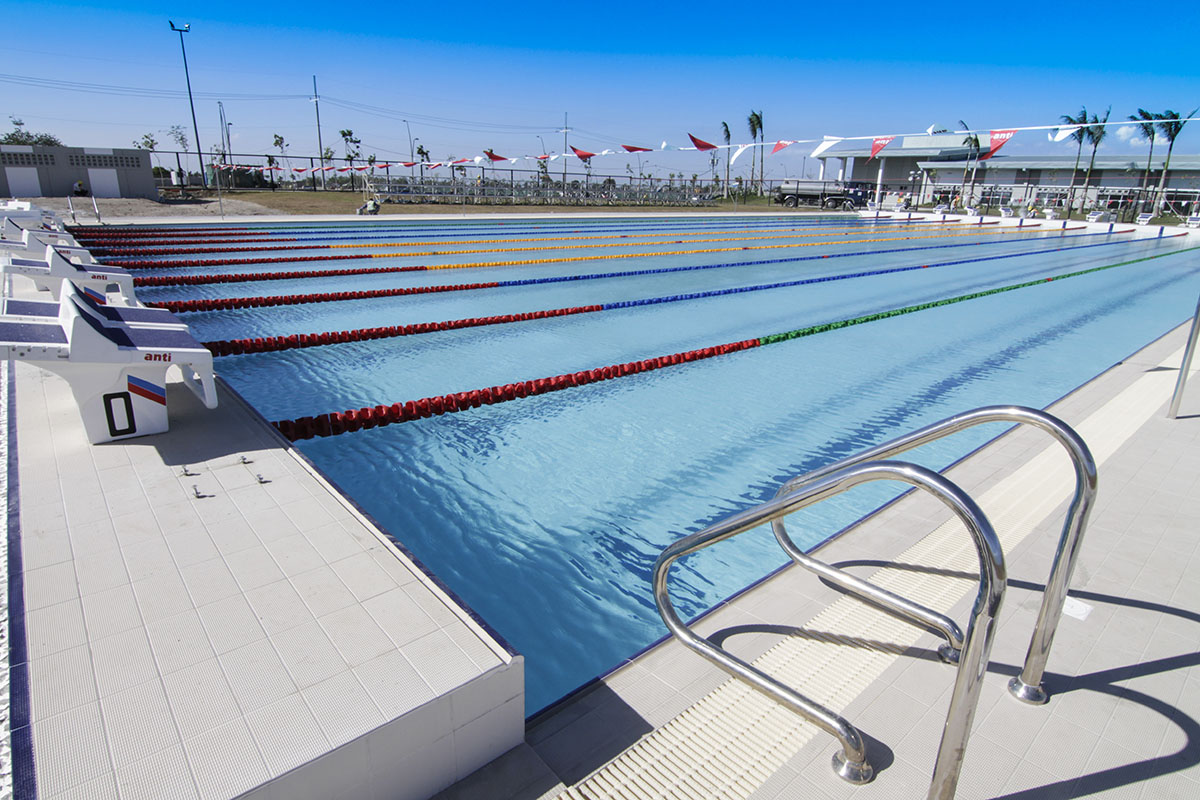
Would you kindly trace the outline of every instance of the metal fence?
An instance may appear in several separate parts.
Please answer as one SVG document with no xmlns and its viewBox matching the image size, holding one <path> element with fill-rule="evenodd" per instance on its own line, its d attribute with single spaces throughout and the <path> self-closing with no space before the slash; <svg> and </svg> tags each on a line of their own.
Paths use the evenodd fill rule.
<svg viewBox="0 0 1200 800">
<path fill-rule="evenodd" d="M 273 189 L 279 191 L 352 191 L 375 195 L 383 202 L 403 203 L 551 205 L 710 205 L 722 200 L 744 201 L 764 197 L 775 199 L 777 188 L 786 179 L 733 179 L 727 186 L 719 174 L 696 175 L 601 174 L 588 168 L 572 170 L 557 162 L 534 170 L 483 163 L 406 167 L 393 163 L 385 167 L 360 159 L 234 153 L 213 155 L 205 168 L 205 179 L 226 189 Z M 1140 212 L 1153 211 L 1187 217 L 1200 211 L 1200 188 L 1167 188 L 1160 194 L 1155 187 L 1140 189 L 1138 179 L 1122 177 L 1099 186 L 1094 178 L 1088 185 L 1044 185 L 1036 183 L 969 183 L 927 181 L 885 182 L 881 188 L 884 205 L 904 196 L 918 206 L 963 205 L 992 210 L 1002 207 L 1023 208 L 1032 203 L 1041 208 L 1072 209 L 1077 212 L 1104 210 L 1130 221 Z M 202 185 L 201 173 L 184 169 L 189 160 L 195 165 L 196 154 L 177 151 L 154 151 L 156 183 L 164 192 Z M 875 183 L 865 184 L 874 198 Z"/>
</svg>

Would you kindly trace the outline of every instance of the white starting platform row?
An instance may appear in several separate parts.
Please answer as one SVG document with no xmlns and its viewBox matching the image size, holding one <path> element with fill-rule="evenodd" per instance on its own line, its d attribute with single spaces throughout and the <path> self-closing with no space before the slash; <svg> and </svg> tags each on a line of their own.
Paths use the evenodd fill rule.
<svg viewBox="0 0 1200 800">
<path fill-rule="evenodd" d="M 24 204 L 0 204 L 0 345 L 11 362 L 0 376 L 0 400 L 8 414 L 0 439 L 8 449 L 7 564 L 9 686 L 0 708 L 12 749 L 1 750 L 0 795 L 22 800 L 424 800 L 521 743 L 524 735 L 524 661 L 402 548 L 404 531 L 383 532 L 226 385 L 218 409 L 211 355 L 171 313 L 139 304 L 127 272 L 95 263 L 55 218 Z"/>
<path fill-rule="evenodd" d="M 166 373 L 171 366 L 179 367 L 186 385 L 211 409 L 218 405 L 211 354 L 170 311 L 142 307 L 134 294 L 132 276 L 125 270 L 96 264 L 90 253 L 37 210 L 0 208 L 4 216 L 0 249 L 0 272 L 6 277 L 0 301 L 0 350 L 8 360 L 27 362 L 62 376 L 69 384 L 81 414 L 89 441 L 93 444 L 166 431 L 168 427 Z M 19 299 L 13 296 L 11 276 L 23 275 L 53 299 Z"/>
</svg>

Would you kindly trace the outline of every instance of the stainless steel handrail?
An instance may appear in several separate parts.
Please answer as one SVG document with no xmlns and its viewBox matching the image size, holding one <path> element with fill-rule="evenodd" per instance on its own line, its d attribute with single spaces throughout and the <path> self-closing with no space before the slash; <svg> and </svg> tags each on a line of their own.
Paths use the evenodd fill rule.
<svg viewBox="0 0 1200 800">
<path fill-rule="evenodd" d="M 1167 414 L 1169 418 L 1173 419 L 1177 417 L 1197 343 L 1198 333 L 1200 333 L 1200 301 L 1198 301 L 1196 312 L 1193 317 L 1188 339 L 1182 359 L 1179 373 Z"/>
<path fill-rule="evenodd" d="M 717 522 L 666 547 L 655 563 L 652 589 L 659 612 L 670 630 L 684 645 L 839 739 L 843 748 L 832 757 L 835 772 L 850 783 L 866 783 L 874 776 L 860 732 L 843 717 L 785 685 L 693 632 L 680 618 L 671 603 L 667 583 L 671 564 L 677 559 L 865 483 L 881 480 L 896 480 L 930 492 L 956 514 L 973 537 L 980 560 L 980 586 L 966 634 L 928 798 L 951 798 L 956 786 L 995 629 L 995 622 L 1005 590 L 1006 576 L 1003 553 L 994 530 L 975 502 L 952 482 L 925 467 L 898 462 L 876 461 L 852 465 L 803 481 L 786 494 Z"/>
<path fill-rule="evenodd" d="M 1096 465 L 1089 449 L 1075 431 L 1059 419 L 1043 411 L 1021 406 L 988 406 L 955 415 L 838 461 L 793 479 L 780 488 L 778 494 L 789 493 L 794 487 L 854 464 L 890 457 L 973 426 L 991 422 L 1013 422 L 1031 425 L 1045 431 L 1063 445 L 1072 459 L 1076 482 L 1075 492 L 1066 517 L 1022 671 L 1009 681 L 1009 690 L 1016 698 L 1031 704 L 1044 704 L 1048 699 L 1042 680 L 1096 491 L 1097 483 Z M 948 641 L 940 651 L 944 659 L 952 661 L 954 641 L 932 611 L 851 576 L 802 552 L 789 537 L 781 519 L 772 523 L 777 540 L 796 563 L 898 615 L 939 631 Z"/>
</svg>

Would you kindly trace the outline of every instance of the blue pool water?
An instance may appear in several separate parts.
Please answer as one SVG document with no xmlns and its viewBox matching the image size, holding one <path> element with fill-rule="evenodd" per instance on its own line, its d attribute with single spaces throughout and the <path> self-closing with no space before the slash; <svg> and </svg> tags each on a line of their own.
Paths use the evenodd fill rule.
<svg viewBox="0 0 1200 800">
<path fill-rule="evenodd" d="M 957 411 L 996 402 L 1043 407 L 1185 319 L 1200 291 L 1200 251 L 1192 251 L 684 365 L 429 419 L 299 443 L 299 447 L 526 657 L 528 712 L 545 706 L 665 634 L 650 592 L 650 568 L 664 545 L 730 513 L 767 499 L 787 478 Z M 556 250 L 416 257 L 397 254 L 365 261 L 220 267 L 221 272 L 438 264 L 785 244 L 784 248 L 142 290 L 144 300 L 287 294 L 457 283 L 768 260 L 774 263 L 394 298 L 187 314 L 200 340 L 305 333 L 444 320 L 638 299 L 925 264 L 931 268 L 536 321 L 219 359 L 218 372 L 269 419 L 286 419 L 527 380 L 714 345 L 1184 249 L 1187 241 L 980 231 L 973 235 L 901 241 L 897 226 L 799 218 L 689 219 L 386 223 L 387 241 L 619 236 L 655 231 L 680 233 L 610 250 L 573 248 L 618 238 L 538 243 Z M 786 560 L 765 528 L 706 551 L 675 568 L 672 589 L 683 613 L 696 614 L 776 568 Z M 790 527 L 811 546 L 894 495 L 877 483 L 802 512 Z M 993 425 L 923 449 L 919 458 L 941 468 L 1003 429 Z M 373 236 L 379 229 L 363 225 L 259 227 L 282 236 Z M 800 261 L 779 260 L 850 251 L 864 255 Z M 744 240 L 706 244 L 687 240 L 723 236 Z M 822 226 L 851 233 L 811 237 Z M 942 267 L 939 262 L 1009 256 Z M 1106 245 L 1051 253 L 1054 247 Z"/>
</svg>

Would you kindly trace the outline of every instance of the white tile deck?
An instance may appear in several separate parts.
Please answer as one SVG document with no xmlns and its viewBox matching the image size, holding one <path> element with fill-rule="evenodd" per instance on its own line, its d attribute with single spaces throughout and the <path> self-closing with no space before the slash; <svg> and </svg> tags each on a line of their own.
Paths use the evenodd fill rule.
<svg viewBox="0 0 1200 800">
<path fill-rule="evenodd" d="M 520 657 L 510 653 L 287 448 L 228 391 L 215 412 L 204 410 L 178 383 L 169 386 L 171 432 L 102 446 L 88 446 L 66 385 L 58 378 L 23 364 L 16 367 L 21 524 L 31 710 L 37 789 L 41 800 L 120 798 L 330 797 L 313 788 L 335 786 L 343 798 L 420 798 L 462 777 L 519 742 L 523 733 L 523 674 Z M 422 756 L 439 740 L 436 758 Z"/>
</svg>

